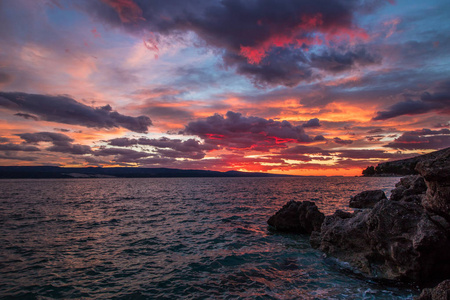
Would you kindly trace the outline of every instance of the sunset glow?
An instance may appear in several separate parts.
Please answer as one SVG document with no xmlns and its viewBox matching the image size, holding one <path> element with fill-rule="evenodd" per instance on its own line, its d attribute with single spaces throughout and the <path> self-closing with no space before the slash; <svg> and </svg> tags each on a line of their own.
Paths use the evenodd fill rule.
<svg viewBox="0 0 450 300">
<path fill-rule="evenodd" d="M 0 3 L 0 166 L 51 165 L 77 167 L 100 166 L 159 167 L 227 171 L 231 170 L 299 175 L 358 176 L 365 167 L 386 161 L 407 158 L 450 146 L 450 2 L 443 0 L 421 1 L 328 1 L 266 1 L 202 0 L 198 1 L 94 0 L 7 0 Z"/>
</svg>

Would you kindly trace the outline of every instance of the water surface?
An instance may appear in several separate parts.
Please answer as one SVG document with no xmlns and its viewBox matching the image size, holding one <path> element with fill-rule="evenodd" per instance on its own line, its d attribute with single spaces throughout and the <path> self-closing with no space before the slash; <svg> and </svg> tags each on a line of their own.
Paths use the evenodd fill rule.
<svg viewBox="0 0 450 300">
<path fill-rule="evenodd" d="M 288 200 L 313 200 L 325 214 L 331 214 L 337 209 L 351 210 L 347 207 L 350 196 L 364 190 L 381 188 L 389 193 L 399 178 L 384 178 L 336 177 L 332 178 L 218 178 L 74 179 L 0 180 L 0 294 L 1 298 L 30 299 L 74 298 L 93 299 L 234 299 L 240 298 L 263 299 L 411 299 L 418 292 L 407 288 L 381 284 L 353 275 L 331 260 L 324 258 L 322 253 L 311 248 L 307 236 L 273 233 L 268 230 L 266 220 Z"/>
</svg>

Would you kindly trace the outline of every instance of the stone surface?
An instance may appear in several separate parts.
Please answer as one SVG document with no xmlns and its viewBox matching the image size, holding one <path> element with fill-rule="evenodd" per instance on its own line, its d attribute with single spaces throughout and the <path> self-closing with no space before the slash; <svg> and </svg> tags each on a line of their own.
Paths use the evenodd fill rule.
<svg viewBox="0 0 450 300">
<path fill-rule="evenodd" d="M 293 232 L 305 234 L 309 234 L 314 231 L 320 231 L 321 225 L 324 219 L 324 214 L 320 212 L 314 202 L 306 201 L 300 202 L 294 201 L 290 201 L 283 206 L 279 211 L 269 218 L 268 224 L 276 229 L 276 230 Z"/>
<path fill-rule="evenodd" d="M 395 201 L 414 202 L 421 203 L 425 197 L 425 195 L 427 188 L 426 184 L 422 176 L 416 175 L 412 175 L 414 176 L 409 176 L 401 178 L 399 182 L 395 186 L 395 188 L 391 192 L 390 200 Z"/>
<path fill-rule="evenodd" d="M 368 190 L 370 191 L 365 191 L 358 194 L 350 198 L 349 206 L 353 208 L 373 208 L 375 204 L 382 200 L 387 198 L 385 194 L 382 190 Z"/>
<path fill-rule="evenodd" d="M 417 299 L 418 300 L 449 300 L 450 298 L 450 279 L 442 282 L 435 287 L 434 288 L 430 288 L 424 289 L 420 295 Z"/>
<path fill-rule="evenodd" d="M 435 214 L 442 216 L 450 222 L 450 148 L 438 155 L 436 158 L 423 161 L 417 164 L 416 169 L 425 180 L 427 187 L 426 197 L 423 202 L 423 206 L 429 211 Z"/>
<path fill-rule="evenodd" d="M 310 240 L 312 246 L 351 265 L 371 277 L 412 282 L 421 285 L 428 284 L 450 278 L 450 147 L 421 157 L 415 168 L 419 175 L 402 178 L 393 191 L 389 201 L 378 191 L 367 191 L 359 194 L 351 199 L 351 207 L 369 208 L 350 213 L 338 210 L 331 216 L 323 217 L 313 202 L 288 202 L 282 209 L 269 219 L 268 223 L 278 229 L 302 233 L 311 233 Z M 446 283 L 435 290 L 425 290 L 421 299 L 449 299 L 448 290 L 450 283 Z"/>
<path fill-rule="evenodd" d="M 402 202 L 382 200 L 371 210 L 365 210 L 348 217 L 342 218 L 340 213 L 326 217 L 321 228 L 320 238 L 314 237 L 312 245 L 333 256 L 350 264 L 370 276 L 386 279 L 409 281 L 420 283 L 431 281 L 444 276 L 450 276 L 450 243 L 447 233 L 444 228 L 430 219 L 421 205 L 413 202 Z"/>
</svg>

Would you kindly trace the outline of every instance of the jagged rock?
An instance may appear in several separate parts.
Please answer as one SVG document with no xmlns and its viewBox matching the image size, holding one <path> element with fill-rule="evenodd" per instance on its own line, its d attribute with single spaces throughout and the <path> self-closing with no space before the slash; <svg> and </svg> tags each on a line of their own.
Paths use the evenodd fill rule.
<svg viewBox="0 0 450 300">
<path fill-rule="evenodd" d="M 424 178 L 427 188 L 426 197 L 423 202 L 423 206 L 429 211 L 438 215 L 440 215 L 450 221 L 450 148 L 448 148 L 435 158 L 423 161 L 417 164 L 416 169 Z"/>
<path fill-rule="evenodd" d="M 414 202 L 421 203 L 424 199 L 427 188 L 424 180 L 422 176 L 416 175 L 412 175 L 414 176 L 409 176 L 401 178 L 399 182 L 395 186 L 396 188 L 391 191 L 390 200 L 395 201 Z"/>
<path fill-rule="evenodd" d="M 320 231 L 321 225 L 324 219 L 324 214 L 320 212 L 314 202 L 306 201 L 301 202 L 291 201 L 285 204 L 279 211 L 269 218 L 268 224 L 277 230 L 294 232 L 298 233 L 309 234 L 314 231 Z"/>
<path fill-rule="evenodd" d="M 411 281 L 418 283 L 428 282 L 440 278 L 444 278 L 450 276 L 450 241 L 444 228 L 431 220 L 421 205 L 413 202 L 403 202 L 383 200 L 374 206 L 373 210 L 365 210 L 343 218 L 341 213 L 326 217 L 321 228 L 320 239 L 315 234 L 312 245 L 333 256 L 349 263 L 370 276 L 387 279 Z"/>
<path fill-rule="evenodd" d="M 425 288 L 417 299 L 418 300 L 446 300 L 450 299 L 450 279 L 442 282 L 435 287 L 433 288 Z"/>
<path fill-rule="evenodd" d="M 353 208 L 373 208 L 375 204 L 382 200 L 387 198 L 385 194 L 382 190 L 368 190 L 370 191 L 365 191 L 358 194 L 350 198 L 349 206 Z"/>
</svg>

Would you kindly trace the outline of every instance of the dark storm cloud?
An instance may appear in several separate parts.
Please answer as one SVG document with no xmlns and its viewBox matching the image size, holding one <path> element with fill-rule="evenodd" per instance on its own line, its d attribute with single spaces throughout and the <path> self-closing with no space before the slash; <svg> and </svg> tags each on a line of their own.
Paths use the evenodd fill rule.
<svg viewBox="0 0 450 300">
<path fill-rule="evenodd" d="M 315 43 L 313 36 L 317 33 L 332 36 L 341 32 L 352 37 L 365 34 L 354 25 L 354 16 L 356 12 L 363 13 L 372 12 L 367 7 L 376 7 L 367 3 L 383 3 L 387 1 L 361 1 L 357 0 L 339 1 L 318 0 L 314 1 L 282 0 L 277 1 L 263 0 L 258 1 L 226 0 L 221 1 L 201 0 L 192 1 L 178 0 L 155 1 L 137 0 L 106 0 L 84 1 L 78 4 L 79 8 L 110 24 L 135 32 L 149 31 L 155 33 L 148 39 L 148 48 L 157 49 L 158 35 L 175 35 L 194 31 L 202 41 L 203 46 L 223 50 L 225 65 L 236 68 L 238 73 L 248 76 L 257 84 L 281 85 L 292 86 L 311 77 L 311 70 L 305 59 L 304 50 Z M 347 68 L 355 62 L 366 63 L 368 59 L 358 59 L 359 55 L 345 54 L 338 58 Z M 325 58 L 318 58 L 316 63 L 319 68 L 324 67 L 329 68 L 331 64 L 323 62 Z"/>
<path fill-rule="evenodd" d="M 315 118 L 311 119 L 302 125 L 305 128 L 311 128 L 318 127 L 322 126 L 320 124 L 320 120 L 318 118 Z"/>
<path fill-rule="evenodd" d="M 227 52 L 223 57 L 225 64 L 234 66 L 238 74 L 244 75 L 250 77 L 254 84 L 261 86 L 272 85 L 282 85 L 290 87 L 296 86 L 299 82 L 312 79 L 313 73 L 311 68 L 306 62 L 306 58 L 304 54 L 300 52 L 287 49 L 278 49 L 278 52 L 272 52 L 259 64 L 250 64 L 246 58 L 231 52 Z"/>
<path fill-rule="evenodd" d="M 107 148 L 105 147 L 101 149 L 94 152 L 95 157 L 96 156 L 116 156 L 116 160 L 125 161 L 134 161 L 141 158 L 151 156 L 152 154 L 147 152 L 137 151 L 131 149 L 115 148 Z"/>
<path fill-rule="evenodd" d="M 34 157 L 20 156 L 0 155 L 0 159 L 14 160 L 27 161 L 35 161 L 39 158 L 38 157 Z"/>
<path fill-rule="evenodd" d="M 51 132 L 39 132 L 35 133 L 30 133 L 16 134 L 27 143 L 38 144 L 36 143 L 43 142 L 62 143 L 73 142 L 74 140 L 68 136 L 64 134 Z"/>
<path fill-rule="evenodd" d="M 353 141 L 351 140 L 344 140 L 338 137 L 335 137 L 333 140 L 333 142 L 337 143 L 335 144 L 348 145 L 353 143 Z"/>
<path fill-rule="evenodd" d="M 405 132 L 399 137 L 392 142 L 383 146 L 395 149 L 411 150 L 418 149 L 432 149 L 434 150 L 444 148 L 450 146 L 450 129 L 443 129 L 434 131 L 429 129 L 420 130 Z"/>
<path fill-rule="evenodd" d="M 423 114 L 432 111 L 444 114 L 450 114 L 450 81 L 446 81 L 438 84 L 432 92 L 423 92 L 418 100 L 408 99 L 397 103 L 388 108 L 386 111 L 379 111 L 373 120 L 384 120 L 405 115 L 414 115 Z"/>
<path fill-rule="evenodd" d="M 14 144 L 10 143 L 8 144 L 0 144 L 0 151 L 22 151 L 29 152 L 40 151 L 40 149 L 34 146 L 30 146 L 21 144 Z"/>
<path fill-rule="evenodd" d="M 386 111 L 381 111 L 377 112 L 377 115 L 372 119 L 376 121 L 379 120 L 385 120 L 393 118 L 404 115 L 412 115 L 423 114 L 428 112 L 442 107 L 441 105 L 437 105 L 432 103 L 426 103 L 420 100 L 413 100 L 409 99 L 404 101 L 397 103 L 393 105 Z"/>
<path fill-rule="evenodd" d="M 287 121 L 279 121 L 269 120 L 257 117 L 244 117 L 242 114 L 229 111 L 225 116 L 216 114 L 205 119 L 191 122 L 185 127 L 184 134 L 197 135 L 206 141 L 206 143 L 224 146 L 237 149 L 250 148 L 259 151 L 266 151 L 271 148 L 285 147 L 285 142 L 302 143 L 308 143 L 312 142 L 312 138 L 307 135 L 301 126 L 294 126 Z"/>
<path fill-rule="evenodd" d="M 151 120 L 145 116 L 133 117 L 124 115 L 112 110 L 111 106 L 107 105 L 102 107 L 93 107 L 82 104 L 73 99 L 66 96 L 56 96 L 33 94 L 20 93 L 16 92 L 12 93 L 0 92 L 0 106 L 11 110 L 22 111 L 39 116 L 42 120 L 67 124 L 78 125 L 97 128 L 115 128 L 122 127 L 134 132 L 145 133 L 152 124 Z"/>
<path fill-rule="evenodd" d="M 316 141 L 326 141 L 326 138 L 322 135 L 318 135 L 316 136 L 315 136 L 313 140 Z"/>
<path fill-rule="evenodd" d="M 316 68 L 328 71 L 335 73 L 346 71 L 354 67 L 355 65 L 360 66 L 364 66 L 373 64 L 377 64 L 381 63 L 381 56 L 373 54 L 368 52 L 365 48 L 359 47 L 359 48 L 341 53 L 336 50 L 327 51 L 319 55 L 313 53 L 311 56 L 311 65 Z"/>
<path fill-rule="evenodd" d="M 62 144 L 57 144 L 46 148 L 47 151 L 63 153 L 66 153 L 78 155 L 92 154 L 93 152 L 90 146 L 77 144 L 67 143 L 60 143 Z"/>
<path fill-rule="evenodd" d="M 380 133 L 384 131 L 382 128 L 376 128 L 374 129 L 370 130 L 366 133 L 376 134 L 374 133 Z"/>
<path fill-rule="evenodd" d="M 74 154 L 78 155 L 91 154 L 92 150 L 90 146 L 77 144 L 72 143 L 74 140 L 68 136 L 61 133 L 47 132 L 39 132 L 37 133 L 30 133 L 18 134 L 19 137 L 23 139 L 26 143 L 37 144 L 41 142 L 51 142 L 53 145 L 45 149 L 48 151 L 64 153 Z"/>
<path fill-rule="evenodd" d="M 173 107 L 157 106 L 154 105 L 152 106 L 144 109 L 143 112 L 148 114 L 153 118 L 160 118 L 179 119 L 181 118 L 186 119 L 191 118 L 194 116 L 191 112 L 181 109 Z"/>
<path fill-rule="evenodd" d="M 20 117 L 22 117 L 28 120 L 28 119 L 32 119 L 36 121 L 40 120 L 39 119 L 39 118 L 33 115 L 24 113 L 15 113 L 17 114 L 13 114 Z"/>
</svg>

